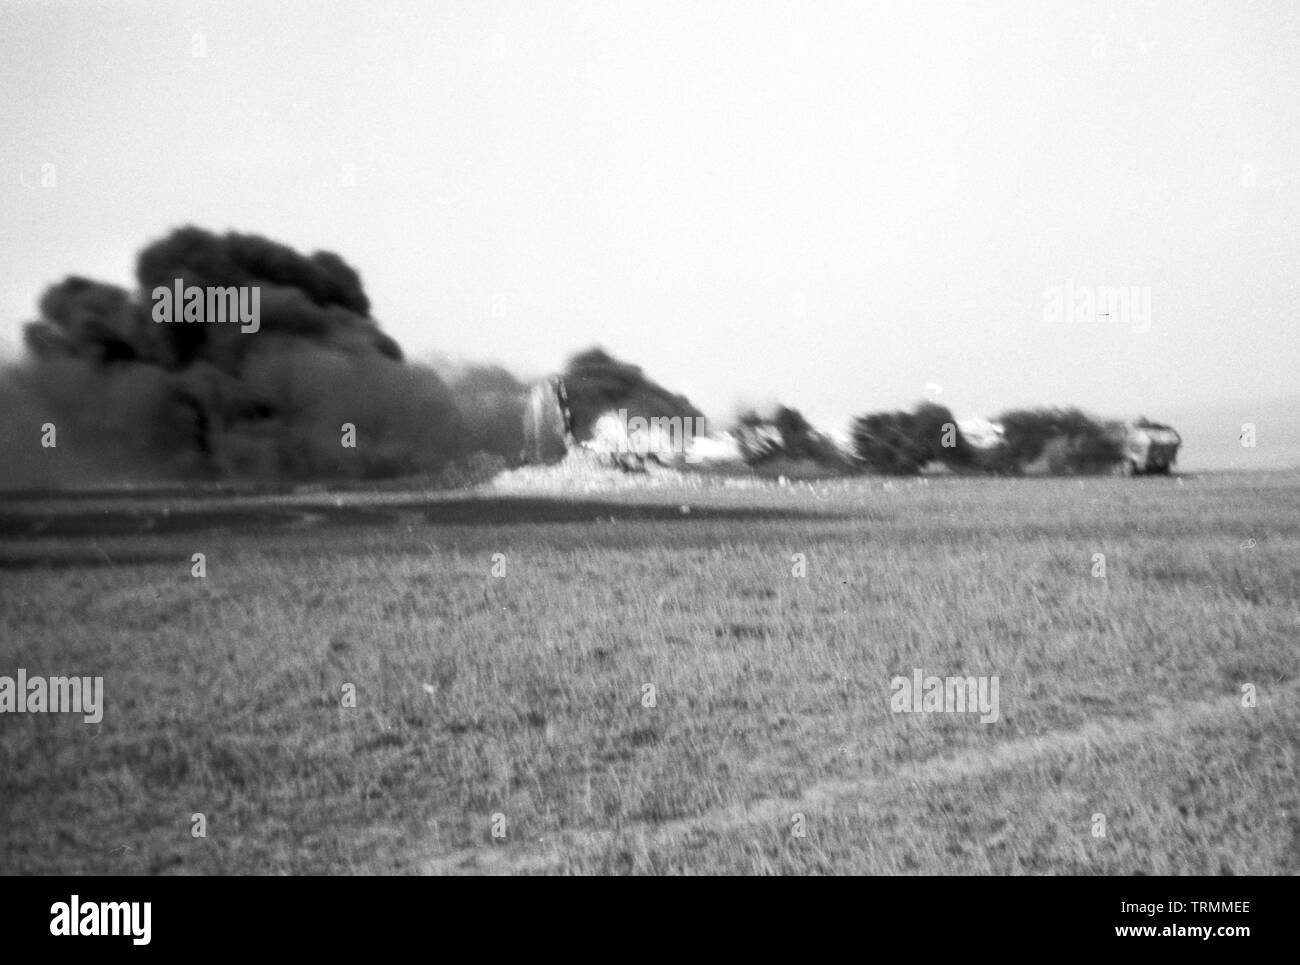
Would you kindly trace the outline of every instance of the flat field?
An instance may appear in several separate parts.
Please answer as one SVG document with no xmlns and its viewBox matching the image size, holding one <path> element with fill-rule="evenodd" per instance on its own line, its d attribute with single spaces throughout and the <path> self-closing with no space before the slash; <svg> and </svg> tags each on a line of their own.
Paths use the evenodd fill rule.
<svg viewBox="0 0 1300 965">
<path fill-rule="evenodd" d="M 99 725 L 72 714 L 0 713 L 0 871 L 11 873 L 635 873 L 1298 874 L 1300 856 L 1300 475 L 1286 473 L 1151 479 L 945 479 L 651 490 L 569 497 L 399 492 L 227 495 L 119 493 L 0 501 L 0 674 L 102 676 L 105 708 Z M 892 680 L 915 673 L 998 679 L 998 715 L 892 712 Z"/>
</svg>

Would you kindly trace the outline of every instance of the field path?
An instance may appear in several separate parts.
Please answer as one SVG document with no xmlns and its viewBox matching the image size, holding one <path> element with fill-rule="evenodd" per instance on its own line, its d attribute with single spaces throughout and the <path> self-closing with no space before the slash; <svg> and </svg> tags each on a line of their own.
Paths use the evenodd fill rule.
<svg viewBox="0 0 1300 965">
<path fill-rule="evenodd" d="M 1040 736 L 1010 740 L 989 749 L 941 755 L 904 766 L 887 776 L 829 781 L 814 785 L 797 798 L 769 798 L 707 812 L 691 818 L 661 823 L 642 822 L 625 825 L 618 831 L 566 832 L 531 846 L 488 845 L 415 860 L 416 873 L 434 875 L 465 873 L 494 874 L 537 873 L 557 869 L 572 853 L 605 848 L 620 835 L 641 837 L 649 848 L 670 845 L 701 831 L 723 832 L 757 824 L 787 824 L 792 813 L 822 810 L 908 784 L 946 783 L 1023 765 L 1040 759 L 1126 745 L 1219 720 L 1234 719 L 1297 699 L 1300 681 L 1292 681 L 1259 697 L 1256 709 L 1242 709 L 1239 695 L 1188 702 L 1159 710 L 1146 718 L 1105 718 L 1089 722 L 1075 730 L 1052 731 Z"/>
</svg>

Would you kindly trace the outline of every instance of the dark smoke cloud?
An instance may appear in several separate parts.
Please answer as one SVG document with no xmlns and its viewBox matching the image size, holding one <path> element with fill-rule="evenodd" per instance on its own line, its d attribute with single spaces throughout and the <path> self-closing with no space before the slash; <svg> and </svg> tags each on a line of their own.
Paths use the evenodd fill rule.
<svg viewBox="0 0 1300 965">
<path fill-rule="evenodd" d="M 946 407 L 930 402 L 921 402 L 911 411 L 880 412 L 862 416 L 852 421 L 851 434 L 855 457 L 866 470 L 886 474 L 915 474 L 932 461 L 942 461 L 954 468 L 966 467 L 970 460 L 970 448 L 955 426 L 953 415 Z M 943 446 L 946 426 L 952 426 L 952 447 Z"/>
<path fill-rule="evenodd" d="M 611 410 L 627 409 L 629 418 L 680 417 L 702 418 L 703 414 L 685 396 L 673 393 L 647 378 L 640 367 L 615 359 L 598 346 L 570 357 L 563 374 L 575 436 L 580 440 L 589 439 L 593 425 L 600 415 Z"/>
<path fill-rule="evenodd" d="M 529 387 L 502 366 L 490 364 L 472 364 L 459 367 L 443 366 L 437 370 L 450 386 L 462 416 L 467 437 L 474 439 L 474 449 L 497 455 L 513 463 L 519 461 L 524 448 L 524 411 Z"/>
<path fill-rule="evenodd" d="M 994 420 L 1003 426 L 1002 442 L 992 448 L 978 449 L 962 434 L 950 409 L 934 403 L 922 402 L 911 412 L 902 411 L 874 413 L 855 418 L 851 432 L 856 460 L 868 471 L 890 474 L 915 474 L 934 461 L 956 472 L 987 472 L 1016 475 L 1036 464 L 1044 471 L 1067 474 L 1106 472 L 1123 458 L 1123 427 L 1100 421 L 1075 408 L 1022 409 L 1005 412 Z"/>
<path fill-rule="evenodd" d="M 1102 422 L 1075 408 L 1046 408 L 1042 409 L 1009 411 L 996 418 L 1004 426 L 1005 444 L 993 453 L 991 467 L 998 471 L 1015 472 L 1045 456 L 1048 471 L 1068 473 L 1093 473 L 1106 471 L 1118 463 L 1123 457 L 1123 427 Z"/>
<path fill-rule="evenodd" d="M 145 298 L 157 286 L 171 287 L 177 277 L 195 286 L 260 286 L 264 332 L 280 335 L 293 335 L 358 355 L 377 353 L 397 362 L 402 360 L 401 350 L 370 316 L 370 304 L 356 271 L 333 252 L 316 252 L 308 258 L 285 246 L 257 236 L 231 233 L 221 237 L 189 226 L 144 249 L 138 258 L 137 279 Z M 181 365 L 202 358 L 228 371 L 237 371 L 243 354 L 253 349 L 257 342 L 232 325 L 157 325 L 167 363 Z"/>
<path fill-rule="evenodd" d="M 436 470 L 473 446 L 465 421 L 447 385 L 428 367 L 405 363 L 399 346 L 375 322 L 358 273 L 335 253 L 319 252 L 306 256 L 262 237 L 233 233 L 222 236 L 188 226 L 143 249 L 137 263 L 138 292 L 74 276 L 52 286 L 39 301 L 40 318 L 24 328 L 28 359 L 0 375 L 0 441 L 7 457 L 0 484 L 7 487 L 166 478 L 365 478 Z M 260 291 L 260 328 L 244 333 L 237 324 L 158 324 L 151 316 L 153 288 L 172 287 L 178 278 L 185 286 L 256 286 Z M 57 448 L 41 449 L 40 426 L 50 421 L 57 426 Z M 356 426 L 356 448 L 341 446 L 343 423 Z"/>
<path fill-rule="evenodd" d="M 75 358 L 59 358 L 0 372 L 0 487 L 7 489 L 128 482 L 144 479 L 170 479 L 196 472 L 197 464 L 184 458 L 192 451 L 188 441 L 197 436 L 194 410 L 176 405 L 172 378 L 159 367 L 137 363 L 121 363 L 99 369 Z M 56 447 L 42 448 L 43 425 L 54 426 Z M 176 455 L 163 457 L 176 440 L 181 440 Z"/>
<path fill-rule="evenodd" d="M 779 460 L 807 461 L 829 470 L 848 473 L 854 468 L 841 452 L 833 440 L 813 427 L 799 410 L 778 403 L 768 416 L 761 415 L 754 409 L 742 412 L 730 432 L 738 444 L 745 462 L 750 465 L 760 465 Z"/>
</svg>

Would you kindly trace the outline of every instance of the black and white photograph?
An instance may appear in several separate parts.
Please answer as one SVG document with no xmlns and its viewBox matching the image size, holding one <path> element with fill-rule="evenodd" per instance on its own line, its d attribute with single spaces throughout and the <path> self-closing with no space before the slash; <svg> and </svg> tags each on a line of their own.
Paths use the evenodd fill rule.
<svg viewBox="0 0 1300 965">
<path fill-rule="evenodd" d="M 93 879 L 477 876 L 708 876 L 1214 879 L 1214 902 L 1174 885 L 1131 889 L 1086 917 L 1115 943 L 1156 933 L 1249 947 L 1251 910 L 1226 880 L 1300 874 L 1300 4 L 1285 0 L 802 0 L 2 0 L 0 21 L 0 875 L 64 881 L 37 932 L 148 944 L 149 917 Z"/>
</svg>

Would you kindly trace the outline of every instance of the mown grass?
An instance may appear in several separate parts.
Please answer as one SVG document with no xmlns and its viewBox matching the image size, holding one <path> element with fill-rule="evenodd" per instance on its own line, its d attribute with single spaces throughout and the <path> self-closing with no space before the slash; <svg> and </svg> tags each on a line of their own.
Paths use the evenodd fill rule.
<svg viewBox="0 0 1300 965">
<path fill-rule="evenodd" d="M 413 504 L 383 526 L 217 527 L 159 535 L 10 536 L 0 541 L 0 673 L 103 675 L 107 708 L 98 728 L 69 716 L 0 714 L 0 871 L 28 873 L 580 872 L 785 873 L 1294 873 L 1300 870 L 1300 710 L 1300 476 L 1281 474 L 1184 479 L 858 481 L 808 488 L 639 494 L 543 522 L 465 523 Z M 890 713 L 890 679 L 919 667 L 929 674 L 998 674 L 1001 719 Z M 1244 683 L 1257 687 L 1259 707 L 1239 706 Z M 190 577 L 194 552 L 206 554 L 207 578 Z M 191 837 L 191 814 L 206 815 L 207 837 Z M 805 554 L 807 578 L 792 576 L 792 554 Z M 357 707 L 340 706 L 344 684 L 356 686 Z M 1106 837 L 1091 834 L 1095 813 L 1107 816 Z M 1106 554 L 1106 579 L 1093 577 L 1096 553 Z M 493 815 L 504 815 L 505 838 L 491 837 Z M 806 836 L 791 833 L 794 812 L 805 815 Z M 495 553 L 505 554 L 505 577 L 491 575 Z"/>
</svg>

